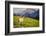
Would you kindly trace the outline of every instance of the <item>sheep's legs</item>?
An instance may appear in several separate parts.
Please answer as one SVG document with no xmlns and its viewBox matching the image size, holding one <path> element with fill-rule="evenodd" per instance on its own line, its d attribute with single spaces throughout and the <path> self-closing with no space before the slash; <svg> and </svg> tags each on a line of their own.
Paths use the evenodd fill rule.
<svg viewBox="0 0 46 36">
<path fill-rule="evenodd" d="M 19 27 L 22 27 L 23 25 L 22 26 L 23 22 L 19 22 Z"/>
</svg>

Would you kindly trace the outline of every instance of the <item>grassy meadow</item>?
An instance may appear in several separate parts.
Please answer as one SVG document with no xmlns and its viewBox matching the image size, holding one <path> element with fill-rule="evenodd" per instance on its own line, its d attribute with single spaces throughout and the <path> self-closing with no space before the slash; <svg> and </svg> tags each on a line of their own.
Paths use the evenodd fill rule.
<svg viewBox="0 0 46 36">
<path fill-rule="evenodd" d="M 18 23 L 18 17 L 20 16 L 13 16 L 13 22 L 14 28 L 25 27 L 39 27 L 39 20 L 33 19 L 34 18 L 25 17 L 23 23 L 21 24 Z"/>
</svg>

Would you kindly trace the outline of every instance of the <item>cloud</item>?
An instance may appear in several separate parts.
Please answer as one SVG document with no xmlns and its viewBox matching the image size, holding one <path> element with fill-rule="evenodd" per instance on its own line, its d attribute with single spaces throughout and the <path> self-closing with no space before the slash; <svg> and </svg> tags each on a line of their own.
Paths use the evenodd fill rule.
<svg viewBox="0 0 46 36">
<path fill-rule="evenodd" d="M 21 13 L 25 10 L 27 9 L 23 8 L 13 8 L 13 13 L 18 14 L 16 13 Z"/>
</svg>

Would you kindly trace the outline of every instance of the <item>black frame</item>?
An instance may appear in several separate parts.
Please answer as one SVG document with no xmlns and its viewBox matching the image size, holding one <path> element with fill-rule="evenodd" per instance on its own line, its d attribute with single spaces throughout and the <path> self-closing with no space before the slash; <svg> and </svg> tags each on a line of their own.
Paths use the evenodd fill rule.
<svg viewBox="0 0 46 36">
<path fill-rule="evenodd" d="M 44 3 L 40 3 L 32 2 L 24 2 L 12 1 L 5 1 L 5 35 L 11 35 L 22 34 L 28 34 L 32 33 L 30 34 L 35 33 L 44 33 L 45 29 L 44 30 L 45 26 L 44 27 L 45 23 L 44 25 L 45 20 L 44 22 L 45 17 L 44 19 L 45 13 L 45 9 L 44 5 L 46 5 Z M 42 5 L 43 7 L 42 6 L 43 10 L 42 8 L 43 13 L 42 11 L 43 15 L 43 22 L 42 20 L 43 24 L 43 28 L 42 26 L 43 30 L 41 31 L 31 31 L 19 32 L 10 32 L 10 27 L 9 29 L 10 25 L 10 18 L 9 20 L 10 16 L 10 12 L 9 7 L 10 4 L 22 4 L 26 5 L 24 4 L 31 5 Z"/>
</svg>

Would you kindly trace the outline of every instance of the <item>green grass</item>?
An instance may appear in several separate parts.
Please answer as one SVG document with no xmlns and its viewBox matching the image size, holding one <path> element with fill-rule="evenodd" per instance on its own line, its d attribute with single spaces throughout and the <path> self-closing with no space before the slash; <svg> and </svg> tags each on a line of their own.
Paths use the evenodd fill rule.
<svg viewBox="0 0 46 36">
<path fill-rule="evenodd" d="M 24 24 L 19 24 L 18 21 L 18 16 L 13 16 L 13 23 L 14 27 L 18 28 L 21 27 L 39 27 L 39 20 L 33 19 L 34 18 L 25 17 L 23 23 Z"/>
</svg>

